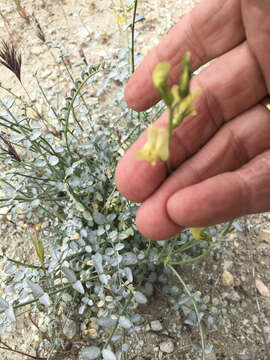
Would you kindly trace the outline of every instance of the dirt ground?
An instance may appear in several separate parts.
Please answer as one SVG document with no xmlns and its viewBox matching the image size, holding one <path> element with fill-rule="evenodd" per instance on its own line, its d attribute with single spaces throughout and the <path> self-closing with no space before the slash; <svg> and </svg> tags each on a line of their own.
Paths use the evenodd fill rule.
<svg viewBox="0 0 270 360">
<path fill-rule="evenodd" d="M 269 213 L 241 219 L 243 232 L 235 231 L 225 238 L 222 246 L 225 250 L 222 256 L 210 257 L 203 261 L 200 268 L 193 269 L 187 268 L 179 269 L 187 282 L 203 295 L 210 295 L 210 303 L 217 298 L 220 305 L 226 300 L 228 310 L 223 322 L 218 319 L 211 328 L 205 323 L 206 344 L 214 344 L 213 351 L 207 356 L 207 360 L 270 360 L 267 356 L 267 342 L 270 348 L 270 297 L 258 291 L 258 280 L 262 281 L 266 288 L 270 289 L 270 238 Z M 44 44 L 36 34 L 37 30 L 31 19 L 30 24 L 17 13 L 13 0 L 0 0 L 0 10 L 4 17 L 0 18 L 0 38 L 6 41 L 13 41 L 22 52 L 22 79 L 30 94 L 31 98 L 36 100 L 37 106 L 41 106 L 38 99 L 37 84 L 34 76 L 36 72 L 51 100 L 56 98 L 58 94 L 66 95 L 66 78 L 57 79 L 56 73 L 63 70 L 55 63 L 59 52 L 50 45 L 63 41 L 70 62 L 74 64 L 80 61 L 82 51 L 89 64 L 115 58 L 119 44 L 116 19 L 109 0 L 22 0 L 26 15 L 36 18 L 47 40 L 53 43 Z M 192 344 L 200 342 L 198 329 L 184 324 L 182 311 L 173 311 L 173 304 L 159 289 L 155 289 L 155 295 L 148 305 L 141 308 L 142 319 L 141 324 L 143 331 L 129 338 L 130 348 L 128 359 L 146 359 L 198 360 L 202 357 L 193 349 Z M 196 1 L 188 0 L 169 1 L 161 0 L 139 0 L 138 13 L 146 18 L 138 24 L 139 35 L 136 40 L 136 53 L 144 55 L 149 51 L 185 12 L 189 11 Z M 31 334 L 35 329 L 23 318 L 18 324 L 16 333 L 2 337 L 11 347 L 34 354 L 35 343 Z M 1 225 L 2 240 L 0 248 L 19 258 L 22 254 L 22 241 L 11 225 L 2 220 Z M 24 91 L 12 73 L 0 66 L 0 80 L 3 85 L 12 89 L 16 93 L 25 96 Z M 1 360 L 13 360 L 26 359 L 22 355 L 0 350 Z M 60 358 L 67 359 L 72 357 L 73 350 L 83 339 L 71 343 L 71 350 Z M 222 278 L 225 270 L 232 275 L 232 282 L 227 286 Z M 168 342 L 173 350 L 168 352 L 162 350 L 161 344 Z M 151 322 L 157 320 L 161 325 L 161 330 L 154 330 Z M 0 91 L 1 98 L 7 95 Z M 143 339 L 144 345 L 138 346 Z M 211 316 L 211 307 L 207 311 Z"/>
</svg>

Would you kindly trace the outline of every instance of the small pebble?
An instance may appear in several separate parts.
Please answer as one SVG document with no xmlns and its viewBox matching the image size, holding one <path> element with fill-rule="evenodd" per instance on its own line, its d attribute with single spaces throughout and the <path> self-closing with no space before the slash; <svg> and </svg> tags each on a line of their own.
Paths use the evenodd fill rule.
<svg viewBox="0 0 270 360">
<path fill-rule="evenodd" d="M 172 353 L 174 350 L 174 343 L 170 340 L 166 340 L 168 341 L 165 341 L 161 343 L 160 344 L 160 350 L 165 353 Z"/>
<path fill-rule="evenodd" d="M 41 46 L 35 46 L 37 47 L 33 47 L 31 50 L 31 52 L 33 55 L 37 55 L 37 56 L 41 54 L 45 51 L 45 47 Z"/>
<path fill-rule="evenodd" d="M 241 296 L 234 290 L 230 292 L 228 296 L 228 299 L 232 301 L 233 302 L 240 302 L 241 300 Z"/>
<path fill-rule="evenodd" d="M 225 270 L 222 275 L 221 279 L 223 287 L 224 286 L 233 286 L 234 282 L 234 280 L 233 276 L 229 271 Z"/>
<path fill-rule="evenodd" d="M 260 295 L 266 297 L 270 297 L 270 292 L 269 290 L 266 286 L 261 280 L 257 279 L 256 278 L 255 284 L 256 282 L 256 287 Z"/>
<path fill-rule="evenodd" d="M 151 329 L 154 331 L 161 331 L 163 328 L 161 322 L 158 320 L 153 320 L 155 321 L 151 321 Z"/>
<path fill-rule="evenodd" d="M 270 231 L 269 229 L 265 229 L 261 231 L 258 237 L 259 242 L 260 241 L 263 241 L 269 244 L 270 244 Z"/>
</svg>

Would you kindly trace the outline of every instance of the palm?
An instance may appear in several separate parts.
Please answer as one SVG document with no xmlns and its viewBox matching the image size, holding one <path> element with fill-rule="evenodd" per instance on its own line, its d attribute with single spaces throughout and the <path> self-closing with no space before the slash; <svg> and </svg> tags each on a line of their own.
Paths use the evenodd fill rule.
<svg viewBox="0 0 270 360">
<path fill-rule="evenodd" d="M 245 0 L 204 0 L 192 12 L 182 19 L 141 64 L 127 85 L 125 96 L 129 105 L 136 110 L 144 110 L 159 100 L 152 83 L 151 74 L 157 62 L 166 60 L 172 64 L 172 72 L 171 85 L 179 76 L 179 65 L 182 54 L 187 49 L 191 50 L 194 70 L 215 57 L 219 57 L 193 80 L 192 86 L 198 85 L 204 90 L 197 102 L 198 116 L 187 119 L 174 133 L 172 141 L 172 164 L 175 171 L 168 179 L 166 176 L 166 168 L 163 163 L 153 167 L 147 163 L 135 160 L 135 153 L 145 141 L 146 133 L 142 135 L 121 160 L 116 171 L 116 181 L 119 191 L 130 200 L 143 203 L 137 214 L 137 224 L 142 233 L 151 239 L 165 239 L 180 231 L 185 226 L 202 226 L 222 222 L 244 214 L 268 210 L 270 206 L 270 188 L 269 184 L 270 166 L 270 112 L 259 103 L 270 91 L 270 44 L 269 40 L 270 26 L 270 6 L 267 1 Z M 166 126 L 168 114 L 164 114 L 158 121 L 159 126 Z M 254 6 L 255 2 L 260 2 L 261 9 Z"/>
</svg>

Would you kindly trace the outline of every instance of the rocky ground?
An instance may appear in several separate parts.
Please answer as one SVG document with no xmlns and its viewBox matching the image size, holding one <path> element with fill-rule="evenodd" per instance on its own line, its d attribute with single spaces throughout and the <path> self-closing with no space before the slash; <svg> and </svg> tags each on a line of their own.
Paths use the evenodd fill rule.
<svg viewBox="0 0 270 360">
<path fill-rule="evenodd" d="M 269 213 L 258 216 L 252 216 L 241 220 L 243 232 L 235 231 L 223 240 L 224 256 L 207 258 L 197 269 L 184 268 L 180 270 L 186 281 L 203 295 L 210 295 L 210 303 L 218 303 L 218 312 L 222 311 L 222 304 L 227 301 L 225 321 L 216 320 L 211 328 L 205 324 L 206 343 L 215 345 L 212 353 L 207 356 L 207 360 L 263 360 L 267 359 L 267 342 L 270 348 L 270 238 Z M 58 79 L 57 74 L 64 72 L 63 65 L 59 67 L 56 62 L 59 53 L 52 45 L 63 41 L 67 54 L 67 62 L 78 63 L 83 53 L 89 64 L 115 58 L 119 44 L 119 36 L 116 23 L 116 17 L 109 0 L 67 0 L 63 1 L 43 0 L 22 0 L 21 4 L 25 10 L 24 18 L 19 14 L 13 1 L 0 0 L 0 38 L 16 43 L 22 54 L 22 82 L 42 112 L 42 106 L 37 95 L 36 72 L 50 99 L 55 100 L 59 95 L 64 96 L 67 90 L 67 81 L 64 75 Z M 130 346 L 129 359 L 149 359 L 196 360 L 202 357 L 193 350 L 192 343 L 199 343 L 198 329 L 183 324 L 183 314 L 172 309 L 173 304 L 163 295 L 160 289 L 156 289 L 155 295 L 149 304 L 141 308 L 143 331 L 128 339 Z M 136 40 L 136 50 L 138 54 L 146 54 L 184 13 L 191 9 L 194 4 L 192 0 L 181 1 L 145 0 L 139 2 L 138 13 L 146 18 L 138 24 L 139 35 Z M 20 259 L 31 258 L 31 251 L 13 225 L 3 218 L 0 224 L 1 232 L 1 249 L 14 258 Z M 39 340 L 35 338 L 35 326 L 25 317 L 21 317 L 15 333 L 1 338 L 13 348 L 35 354 Z M 61 359 L 75 358 L 76 348 L 87 342 L 87 330 L 83 325 L 72 340 L 69 349 L 60 355 Z M 14 92 L 26 96 L 23 89 L 12 73 L 0 66 L 0 81 L 4 86 L 12 88 Z M 0 350 L 0 355 L 3 360 L 18 360 L 26 357 L 4 350 Z M 38 22 L 47 41 L 52 41 L 47 45 L 36 35 Z M 100 341 L 99 328 L 91 340 Z M 1 98 L 7 97 L 6 93 L 0 91 Z M 97 100 L 93 94 L 92 99 L 93 103 Z M 207 312 L 212 313 L 210 304 Z M 120 4 L 115 0 L 117 10 Z M 33 16 L 38 21 L 34 25 Z M 30 23 L 26 22 L 29 15 Z"/>
</svg>

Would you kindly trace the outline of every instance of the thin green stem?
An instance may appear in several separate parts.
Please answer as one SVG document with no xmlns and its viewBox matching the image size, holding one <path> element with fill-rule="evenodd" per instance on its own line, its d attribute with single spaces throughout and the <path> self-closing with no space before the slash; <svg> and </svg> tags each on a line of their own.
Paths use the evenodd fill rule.
<svg viewBox="0 0 270 360">
<path fill-rule="evenodd" d="M 135 22 L 136 18 L 137 4 L 137 0 L 135 0 L 134 7 L 132 23 L 131 30 L 132 28 L 131 35 L 131 72 L 134 73 L 135 67 L 135 58 L 134 54 L 135 36 Z"/>
<path fill-rule="evenodd" d="M 19 96 L 12 92 L 12 90 L 3 86 L 1 82 L 0 84 L 0 88 L 1 88 L 10 94 L 11 96 L 17 98 L 15 99 L 22 101 L 20 102 L 24 102 L 24 99 L 20 96 Z"/>
<path fill-rule="evenodd" d="M 39 299 L 37 298 L 32 300 L 31 300 L 24 303 L 21 303 L 14 306 L 13 309 L 17 309 L 25 306 L 30 305 L 39 301 Z M 50 296 L 54 295 L 60 292 L 62 292 L 72 287 L 72 284 L 70 284 L 64 287 L 53 291 L 48 294 Z M 5 312 L 5 310 L 1 310 L 0 313 L 1 314 Z"/>
<path fill-rule="evenodd" d="M 24 263 L 10 258 L 3 256 L 5 255 L 0 255 L 0 259 L 2 259 L 6 258 L 6 260 L 19 266 L 22 266 L 27 268 L 31 268 L 35 269 L 42 270 L 42 267 L 40 266 Z"/>
<path fill-rule="evenodd" d="M 73 159 L 73 155 L 71 152 L 70 148 L 67 134 L 69 129 L 69 120 L 70 114 L 72 110 L 74 102 L 77 96 L 79 95 L 82 88 L 91 77 L 96 74 L 99 70 L 97 70 L 93 72 L 83 80 L 76 90 L 73 96 L 71 101 L 69 102 L 67 111 L 65 117 L 65 123 L 64 136 L 66 144 L 67 150 L 72 159 Z"/>
<path fill-rule="evenodd" d="M 180 246 L 180 248 L 172 252 L 172 255 L 176 255 L 175 254 L 183 252 L 183 251 L 189 247 L 196 241 L 193 237 L 191 240 L 190 240 L 184 244 Z"/>
<path fill-rule="evenodd" d="M 208 248 L 205 252 L 200 255 L 196 257 L 192 258 L 177 262 L 170 262 L 171 265 L 180 265 L 196 262 L 200 260 L 209 254 L 215 247 L 216 246 L 212 246 Z"/>
<path fill-rule="evenodd" d="M 172 172 L 171 165 L 170 155 L 171 141 L 173 130 L 173 111 L 170 107 L 169 112 L 169 118 L 168 135 L 168 140 L 169 156 L 166 163 L 167 167 L 167 170 L 169 176 Z"/>
<path fill-rule="evenodd" d="M 199 313 L 196 302 L 194 299 L 194 298 L 183 279 L 171 264 L 167 264 L 167 265 L 175 275 L 179 281 L 182 285 L 184 289 L 190 298 L 193 304 L 194 308 L 197 318 L 199 326 L 200 332 L 201 341 L 202 353 L 202 360 L 205 360 L 205 343 L 203 330 Z"/>
</svg>

